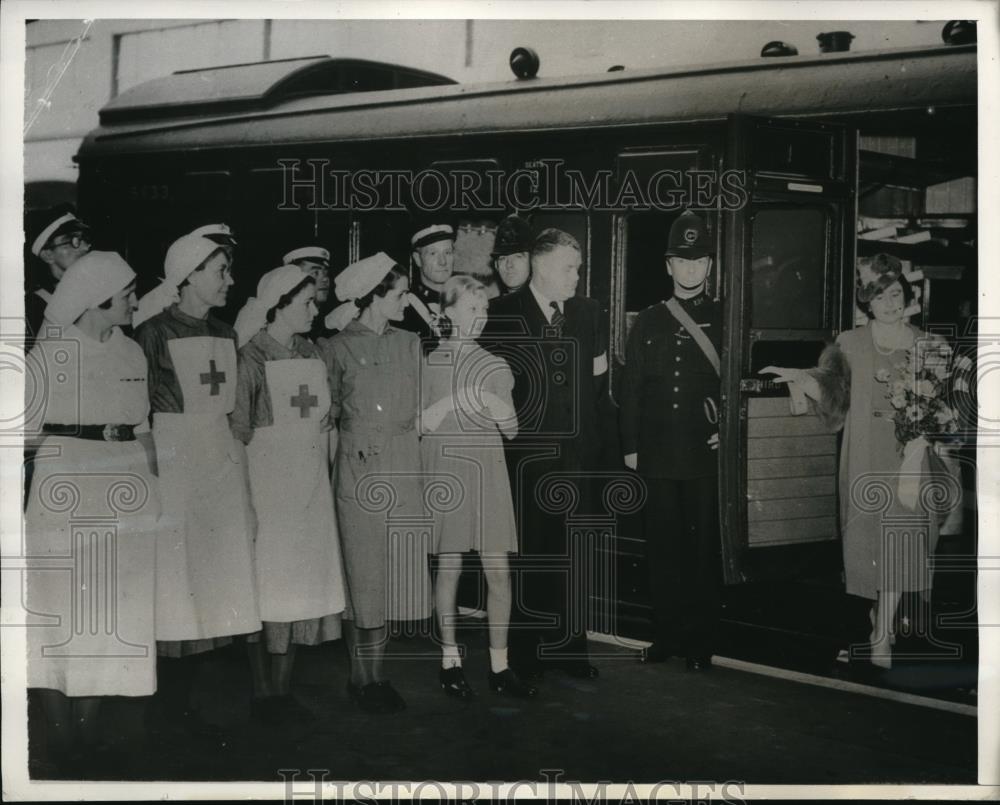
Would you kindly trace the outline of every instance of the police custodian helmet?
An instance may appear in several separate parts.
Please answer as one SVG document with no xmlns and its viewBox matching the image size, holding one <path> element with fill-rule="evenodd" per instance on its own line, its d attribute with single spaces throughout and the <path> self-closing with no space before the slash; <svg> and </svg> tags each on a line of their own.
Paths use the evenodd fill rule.
<svg viewBox="0 0 1000 805">
<path fill-rule="evenodd" d="M 714 242 L 710 237 L 704 220 L 694 212 L 686 211 L 673 222 L 670 229 L 667 249 L 665 253 L 665 257 L 679 257 L 687 259 L 696 259 L 708 256 L 714 256 L 715 252 Z"/>
</svg>

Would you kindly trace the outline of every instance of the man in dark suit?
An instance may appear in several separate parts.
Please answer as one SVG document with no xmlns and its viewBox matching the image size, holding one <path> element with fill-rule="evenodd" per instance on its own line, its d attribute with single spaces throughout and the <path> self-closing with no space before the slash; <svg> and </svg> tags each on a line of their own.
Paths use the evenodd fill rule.
<svg viewBox="0 0 1000 805">
<path fill-rule="evenodd" d="M 510 633 L 511 665 L 524 677 L 536 677 L 547 667 L 556 667 L 578 678 L 595 678 L 599 673 L 589 662 L 586 639 L 586 589 L 585 564 L 578 538 L 570 533 L 567 515 L 589 508 L 588 472 L 596 468 L 600 448 L 595 437 L 598 427 L 598 404 L 607 376 L 607 359 L 599 305 L 594 299 L 575 296 L 582 256 L 578 241 L 559 229 L 545 229 L 531 245 L 531 281 L 521 289 L 492 301 L 483 343 L 510 363 L 514 378 L 513 401 L 518 415 L 519 436 L 507 445 L 506 456 L 517 518 L 520 555 L 515 561 L 515 606 Z"/>
</svg>

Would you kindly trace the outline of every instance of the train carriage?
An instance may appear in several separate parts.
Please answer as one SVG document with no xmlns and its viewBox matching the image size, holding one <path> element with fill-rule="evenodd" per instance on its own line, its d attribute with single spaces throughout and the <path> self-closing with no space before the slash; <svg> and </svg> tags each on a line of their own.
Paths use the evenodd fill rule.
<svg viewBox="0 0 1000 805">
<path fill-rule="evenodd" d="M 143 84 L 110 101 L 79 151 L 79 205 L 103 245 L 120 250 L 151 288 L 167 246 L 179 233 L 210 220 L 226 220 L 238 232 L 238 276 L 231 315 L 285 250 L 306 237 L 330 248 L 335 268 L 381 249 L 405 261 L 410 214 L 392 187 L 392 176 L 424 176 L 432 201 L 434 176 L 446 176 L 446 206 L 460 222 L 459 269 L 482 274 L 494 225 L 515 207 L 532 208 L 534 226 L 558 226 L 577 236 L 585 251 L 579 292 L 599 299 L 606 311 L 611 378 L 603 444 L 608 473 L 622 471 L 613 411 L 628 329 L 637 312 L 670 292 L 661 259 L 671 221 L 686 207 L 704 210 L 719 248 L 713 290 L 725 303 L 720 432 L 722 550 L 728 619 L 783 630 L 780 614 L 805 585 L 820 603 L 841 597 L 836 472 L 838 441 L 814 416 L 791 417 L 786 390 L 761 380 L 757 371 L 766 365 L 813 366 L 822 347 L 854 322 L 854 264 L 857 253 L 885 248 L 924 268 L 924 321 L 957 319 L 960 297 L 975 300 L 974 208 L 965 198 L 936 213 L 941 227 L 956 227 L 964 236 L 912 242 L 858 237 L 859 225 L 870 219 L 931 220 L 925 188 L 974 182 L 976 173 L 977 79 L 975 45 L 769 58 L 686 69 L 623 71 L 573 78 L 536 78 L 476 86 L 458 84 L 443 76 L 386 64 L 318 57 L 181 72 Z M 643 638 L 648 627 L 642 536 L 636 516 L 618 516 L 598 566 L 614 569 L 593 591 L 595 629 Z M 796 596 L 796 615 L 812 623 L 823 619 L 805 606 Z M 484 192 L 456 199 L 454 189 L 466 180 Z M 357 181 L 365 171 L 389 176 L 389 184 Z M 776 607 L 763 616 L 757 611 L 766 597 Z"/>
</svg>

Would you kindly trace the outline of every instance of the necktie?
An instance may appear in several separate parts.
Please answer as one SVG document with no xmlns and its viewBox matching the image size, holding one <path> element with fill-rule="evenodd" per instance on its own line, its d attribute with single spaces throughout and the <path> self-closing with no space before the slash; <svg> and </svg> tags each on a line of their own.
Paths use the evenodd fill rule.
<svg viewBox="0 0 1000 805">
<path fill-rule="evenodd" d="M 557 303 L 553 301 L 550 305 L 552 309 L 552 313 L 550 322 L 550 326 L 555 329 L 557 336 L 561 336 L 566 321 L 566 317 L 564 313 L 560 311 Z"/>
</svg>

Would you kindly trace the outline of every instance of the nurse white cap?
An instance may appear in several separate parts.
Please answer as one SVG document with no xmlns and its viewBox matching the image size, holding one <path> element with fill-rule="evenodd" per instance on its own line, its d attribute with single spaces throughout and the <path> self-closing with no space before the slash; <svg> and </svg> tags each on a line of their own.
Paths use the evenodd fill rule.
<svg viewBox="0 0 1000 805">
<path fill-rule="evenodd" d="M 239 346 L 243 346 L 260 330 L 267 325 L 267 312 L 277 305 L 283 295 L 288 293 L 304 280 L 312 277 L 299 266 L 292 264 L 279 267 L 264 274 L 258 284 L 256 297 L 250 297 L 238 314 L 234 326 L 237 333 Z"/>
<path fill-rule="evenodd" d="M 138 308 L 133 317 L 133 326 L 137 327 L 148 319 L 158 314 L 180 300 L 178 286 L 200 265 L 211 255 L 221 248 L 220 244 L 201 236 L 190 233 L 179 238 L 168 248 L 164 262 L 165 279 L 157 286 L 139 300 Z"/>
<path fill-rule="evenodd" d="M 219 244 L 203 236 L 190 233 L 179 238 L 168 248 L 164 262 L 165 282 L 176 288 L 200 265 L 215 251 L 221 248 Z"/>
<path fill-rule="evenodd" d="M 354 301 L 365 296 L 377 287 L 377 286 L 397 263 L 383 251 L 348 265 L 335 279 L 334 284 L 337 298 L 346 301 L 326 316 L 325 323 L 328 328 L 341 330 L 360 313 Z"/>
<path fill-rule="evenodd" d="M 209 224 L 198 227 L 189 234 L 198 236 L 211 238 L 216 237 L 223 238 L 235 245 L 236 241 L 231 228 L 226 223 L 218 223 L 214 224 Z"/>
<path fill-rule="evenodd" d="M 66 272 L 54 291 L 50 302 L 45 311 L 45 317 L 53 323 L 64 326 L 70 325 L 89 309 L 96 307 L 124 288 L 136 278 L 134 271 L 121 256 L 114 252 L 92 251 L 78 259 Z"/>
<path fill-rule="evenodd" d="M 330 258 L 330 254 L 328 250 L 324 248 L 316 246 L 307 246 L 295 249 L 286 253 L 282 259 L 284 264 L 289 264 L 301 259 L 308 259 L 321 260 L 329 263 Z"/>
</svg>

